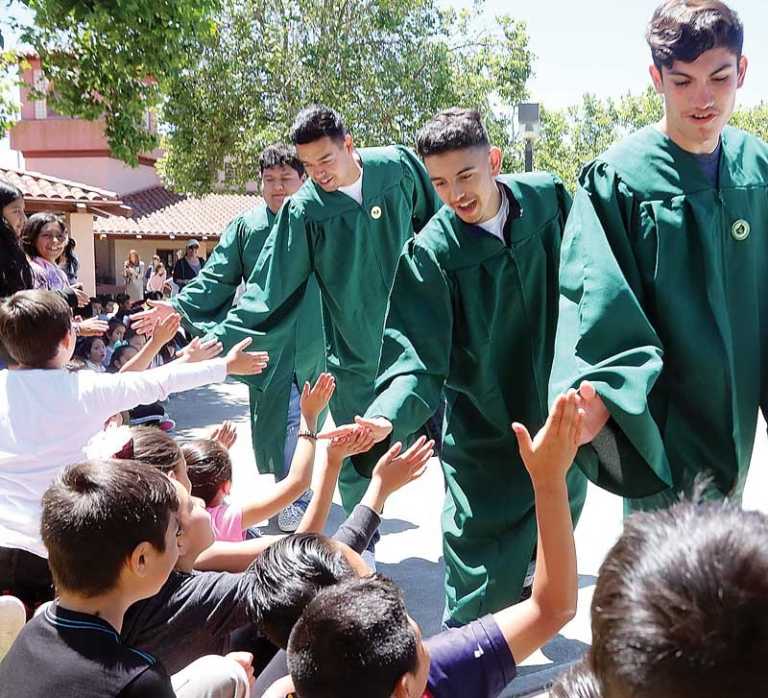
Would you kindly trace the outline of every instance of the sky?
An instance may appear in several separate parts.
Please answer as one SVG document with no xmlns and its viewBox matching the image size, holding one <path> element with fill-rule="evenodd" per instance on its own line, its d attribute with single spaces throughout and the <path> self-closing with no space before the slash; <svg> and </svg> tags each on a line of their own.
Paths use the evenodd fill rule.
<svg viewBox="0 0 768 698">
<path fill-rule="evenodd" d="M 537 56 L 534 64 L 535 76 L 528 83 L 531 101 L 539 101 L 550 108 L 561 108 L 578 102 L 583 94 L 589 92 L 601 97 L 617 97 L 629 91 L 639 94 L 650 83 L 647 68 L 651 61 L 644 35 L 647 23 L 660 0 L 486 0 L 485 13 L 491 17 L 502 14 L 526 21 L 531 48 Z M 729 0 L 728 4 L 739 13 L 745 28 L 744 54 L 749 58 L 747 78 L 739 96 L 739 104 L 752 105 L 768 99 L 768 0 Z M 441 4 L 462 8 L 472 4 L 464 0 L 441 0 Z"/>
<path fill-rule="evenodd" d="M 630 91 L 636 94 L 643 91 L 650 82 L 647 70 L 651 58 L 644 38 L 645 27 L 659 0 L 486 0 L 485 13 L 490 21 L 498 14 L 506 13 L 527 23 L 530 45 L 536 56 L 534 65 L 535 75 L 529 82 L 530 100 L 542 103 L 550 108 L 561 108 L 578 102 L 583 94 L 589 92 L 601 97 L 617 97 Z M 745 26 L 744 54 L 750 59 L 747 78 L 738 98 L 739 104 L 750 106 L 768 99 L 768 0 L 730 0 L 729 4 L 739 13 Z M 7 140 L 0 142 L 0 164 L 16 166 L 16 157 L 9 157 Z M 442 4 L 459 8 L 469 6 L 472 0 L 439 0 Z"/>
</svg>

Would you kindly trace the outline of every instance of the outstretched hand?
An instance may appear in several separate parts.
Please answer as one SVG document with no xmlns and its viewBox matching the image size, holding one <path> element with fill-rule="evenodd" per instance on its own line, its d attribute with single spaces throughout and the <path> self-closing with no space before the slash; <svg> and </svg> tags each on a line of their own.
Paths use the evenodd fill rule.
<svg viewBox="0 0 768 698">
<path fill-rule="evenodd" d="M 331 430 L 326 431 L 318 434 L 318 438 L 323 439 L 336 439 L 342 437 L 348 437 L 360 431 L 368 431 L 373 437 L 374 443 L 378 443 L 382 441 L 392 432 L 393 426 L 389 420 L 383 417 L 365 418 L 356 415 L 354 424 L 343 425 Z"/>
<path fill-rule="evenodd" d="M 610 418 L 610 414 L 603 401 L 590 381 L 583 381 L 580 385 L 576 397 L 576 404 L 583 414 L 581 423 L 578 446 L 583 445 L 592 441 L 595 437 L 604 427 Z"/>
<path fill-rule="evenodd" d="M 420 436 L 409 449 L 402 453 L 402 442 L 397 442 L 381 457 L 374 468 L 371 478 L 380 482 L 382 492 L 387 496 L 414 480 L 420 477 L 426 470 L 427 463 L 434 453 L 434 440 L 427 441 L 425 436 Z"/>
<path fill-rule="evenodd" d="M 320 374 L 314 385 L 311 388 L 309 382 L 305 382 L 300 399 L 300 410 L 304 418 L 308 422 L 316 422 L 320 414 L 328 404 L 335 389 L 335 378 L 329 373 L 325 372 Z"/>
<path fill-rule="evenodd" d="M 572 389 L 565 394 L 558 396 L 553 405 L 545 424 L 532 440 L 526 427 L 519 423 L 513 423 L 512 428 L 517 438 L 520 454 L 526 468 L 534 484 L 563 478 L 572 464 L 578 448 L 583 411 L 578 407 L 578 392 Z"/>
<path fill-rule="evenodd" d="M 197 337 L 195 337 L 183 348 L 177 352 L 177 360 L 182 362 L 191 363 L 208 360 L 214 358 L 220 354 L 223 348 L 221 342 L 215 339 L 210 339 L 204 341 Z"/>
<path fill-rule="evenodd" d="M 257 352 L 249 353 L 245 351 L 246 347 L 250 345 L 252 341 L 251 338 L 246 338 L 234 346 L 230 350 L 225 357 L 227 369 L 227 373 L 231 375 L 256 375 L 262 372 L 268 363 L 268 354 L 265 352 Z"/>
<path fill-rule="evenodd" d="M 346 458 L 362 453 L 366 452 L 372 448 L 375 442 L 370 431 L 366 429 L 359 429 L 331 439 L 327 451 L 327 455 L 329 463 L 336 463 L 340 466 L 342 461 Z"/>
<path fill-rule="evenodd" d="M 226 420 L 212 429 L 209 434 L 208 439 L 219 442 L 218 443 L 223 447 L 228 450 L 233 446 L 237 438 L 237 433 L 234 425 L 231 421 Z"/>
<path fill-rule="evenodd" d="M 151 334 L 153 328 L 156 324 L 175 312 L 171 303 L 167 301 L 157 300 L 147 300 L 148 309 L 131 315 L 131 328 L 141 334 Z"/>
</svg>

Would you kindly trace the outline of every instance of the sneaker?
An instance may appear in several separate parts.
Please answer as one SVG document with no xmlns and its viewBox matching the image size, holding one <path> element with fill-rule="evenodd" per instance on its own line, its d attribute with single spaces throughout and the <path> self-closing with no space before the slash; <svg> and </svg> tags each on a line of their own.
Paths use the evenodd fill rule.
<svg viewBox="0 0 768 698">
<path fill-rule="evenodd" d="M 26 610 L 24 604 L 16 597 L 6 595 L 0 597 L 0 661 L 3 658 L 13 643 L 26 622 Z"/>
<path fill-rule="evenodd" d="M 291 533 L 296 531 L 307 509 L 309 499 L 311 496 L 311 491 L 308 490 L 295 502 L 284 508 L 278 515 L 278 527 L 282 532 Z"/>
</svg>

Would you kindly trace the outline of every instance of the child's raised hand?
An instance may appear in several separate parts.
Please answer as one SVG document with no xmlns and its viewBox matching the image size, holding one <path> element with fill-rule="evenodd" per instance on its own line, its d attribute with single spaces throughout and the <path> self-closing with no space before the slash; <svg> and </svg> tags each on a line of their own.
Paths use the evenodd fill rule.
<svg viewBox="0 0 768 698">
<path fill-rule="evenodd" d="M 335 462 L 339 464 L 346 458 L 370 450 L 373 446 L 375 442 L 372 434 L 369 430 L 363 429 L 358 429 L 347 434 L 331 439 L 329 444 L 327 453 L 329 462 Z"/>
<path fill-rule="evenodd" d="M 534 484 L 564 477 L 572 463 L 577 451 L 583 411 L 577 407 L 577 392 L 572 389 L 565 394 L 559 396 L 555 401 L 545 424 L 532 440 L 526 427 L 519 423 L 513 423 L 512 428 L 516 435 L 521 456 Z"/>
<path fill-rule="evenodd" d="M 434 441 L 427 441 L 425 436 L 420 436 L 409 449 L 402 453 L 402 442 L 397 442 L 381 457 L 374 468 L 372 475 L 372 480 L 379 480 L 383 495 L 387 496 L 412 481 L 420 477 L 426 470 L 427 463 L 434 453 Z"/>
<path fill-rule="evenodd" d="M 227 373 L 231 375 L 256 375 L 262 372 L 268 363 L 268 356 L 266 352 L 253 352 L 251 353 L 244 351 L 252 342 L 251 338 L 246 338 L 231 348 L 225 357 L 227 369 Z"/>
<path fill-rule="evenodd" d="M 188 363 L 204 361 L 214 358 L 221 353 L 223 346 L 220 341 L 214 339 L 210 339 L 203 341 L 199 337 L 195 337 L 183 348 L 177 352 L 177 360 Z"/>
<path fill-rule="evenodd" d="M 300 400 L 300 406 L 301 414 L 307 422 L 316 422 L 320 414 L 327 405 L 335 389 L 335 378 L 329 373 L 325 372 L 320 374 L 314 386 L 311 387 L 307 381 L 304 385 Z"/>
<path fill-rule="evenodd" d="M 234 424 L 230 421 L 226 420 L 212 429 L 208 437 L 211 440 L 217 441 L 221 446 L 228 450 L 233 446 L 237 438 L 237 433 Z"/>
<path fill-rule="evenodd" d="M 180 315 L 176 313 L 172 313 L 161 320 L 155 325 L 152 331 L 152 339 L 163 346 L 174 339 L 180 326 L 181 319 Z"/>
</svg>

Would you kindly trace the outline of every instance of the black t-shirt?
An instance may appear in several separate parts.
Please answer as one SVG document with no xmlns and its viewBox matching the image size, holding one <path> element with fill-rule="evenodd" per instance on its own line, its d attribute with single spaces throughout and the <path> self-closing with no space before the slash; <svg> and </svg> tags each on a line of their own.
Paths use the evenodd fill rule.
<svg viewBox="0 0 768 698">
<path fill-rule="evenodd" d="M 0 665 L 0 698 L 39 698 L 44 695 L 59 698 L 103 698 L 109 696 L 124 698 L 171 698 L 175 696 L 169 676 L 163 665 L 150 655 L 126 645 L 112 626 L 101 618 L 64 609 L 54 602 L 41 614 L 35 617 L 24 627 Z"/>
</svg>

